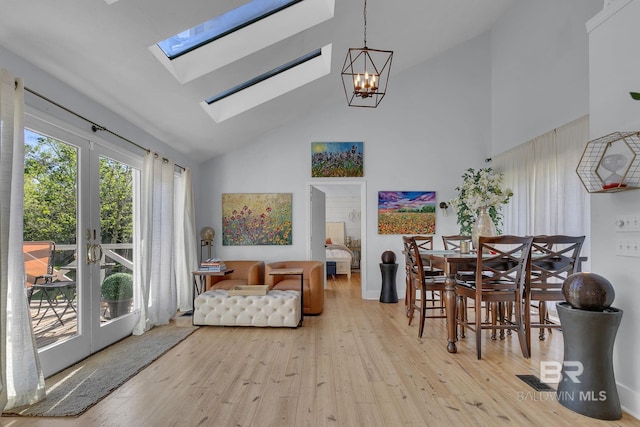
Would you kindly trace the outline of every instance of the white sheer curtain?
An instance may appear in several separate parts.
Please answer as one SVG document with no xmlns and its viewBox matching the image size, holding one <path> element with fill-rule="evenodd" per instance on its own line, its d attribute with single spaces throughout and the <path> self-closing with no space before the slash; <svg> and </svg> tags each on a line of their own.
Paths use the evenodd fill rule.
<svg viewBox="0 0 640 427">
<path fill-rule="evenodd" d="M 193 190 L 191 169 L 187 167 L 176 179 L 175 229 L 176 273 L 177 301 L 178 309 L 182 311 L 187 311 L 192 309 L 193 299 L 192 272 L 196 270 L 198 265 L 196 247 L 197 247 L 196 234 Z"/>
<path fill-rule="evenodd" d="M 144 157 L 142 176 L 141 237 L 141 258 L 139 288 L 138 294 L 141 299 L 141 313 L 139 322 L 134 329 L 133 334 L 139 335 L 157 325 L 169 323 L 170 319 L 174 317 L 177 311 L 177 301 L 175 279 L 174 256 L 174 205 L 175 201 L 174 180 L 174 162 L 160 156 L 155 153 L 149 152 Z"/>
<path fill-rule="evenodd" d="M 577 175 L 576 169 L 589 137 L 588 115 L 558 128 L 493 158 L 493 169 L 498 173 L 503 173 L 505 185 L 515 191 L 512 201 L 503 208 L 504 220 L 503 234 L 529 235 L 548 234 L 587 235 L 582 254 L 588 256 L 589 248 L 589 232 L 590 214 L 589 195 Z"/>
<path fill-rule="evenodd" d="M 16 79 L 7 71 L 0 68 L 0 369 L 0 410 L 36 403 L 45 397 L 44 382 L 32 329 L 29 309 L 25 292 L 25 275 L 22 251 L 23 231 L 24 155 L 24 86 L 21 79 Z"/>
</svg>

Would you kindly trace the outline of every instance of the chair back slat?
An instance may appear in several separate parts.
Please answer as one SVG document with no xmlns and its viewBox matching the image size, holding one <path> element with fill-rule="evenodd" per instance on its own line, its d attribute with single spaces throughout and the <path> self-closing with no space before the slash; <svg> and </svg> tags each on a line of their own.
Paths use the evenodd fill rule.
<svg viewBox="0 0 640 427">
<path fill-rule="evenodd" d="M 529 264 L 533 237 L 507 236 L 486 237 L 480 236 L 477 253 L 476 288 L 478 293 L 488 289 L 519 292 L 524 286 Z"/>
<path fill-rule="evenodd" d="M 530 285 L 532 289 L 537 288 L 560 288 L 565 279 L 570 275 L 578 271 L 578 266 L 580 253 L 586 236 L 546 235 L 539 235 L 534 237 L 532 249 L 533 254 L 531 264 Z"/>
</svg>

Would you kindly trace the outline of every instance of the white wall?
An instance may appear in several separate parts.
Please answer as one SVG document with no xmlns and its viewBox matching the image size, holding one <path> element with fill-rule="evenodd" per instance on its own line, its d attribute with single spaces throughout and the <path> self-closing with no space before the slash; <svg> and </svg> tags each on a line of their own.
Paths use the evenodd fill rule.
<svg viewBox="0 0 640 427">
<path fill-rule="evenodd" d="M 588 113 L 588 40 L 585 23 L 603 8 L 603 0 L 538 0 L 534 1 L 517 1 L 491 30 L 492 73 L 492 124 L 493 154 L 500 153 L 563 125 Z"/>
<path fill-rule="evenodd" d="M 361 240 L 361 221 L 357 219 L 355 221 L 351 220 L 349 216 L 352 211 L 359 212 L 361 203 L 359 195 L 357 196 L 334 196 L 327 192 L 326 201 L 326 222 L 345 222 L 345 235 L 354 239 Z"/>
<path fill-rule="evenodd" d="M 637 24 L 640 19 L 640 0 L 619 0 L 614 2 L 598 16 L 589 22 L 591 31 L 589 35 L 590 49 L 590 137 L 594 139 L 615 131 L 640 131 L 640 102 L 631 100 L 628 91 L 640 91 L 640 57 L 637 53 L 640 30 Z M 640 233 L 615 233 L 614 228 L 615 216 L 623 214 L 640 214 L 640 192 L 635 190 L 610 194 L 592 194 L 591 198 L 593 271 L 607 278 L 613 284 L 616 294 L 614 306 L 624 311 L 614 350 L 614 368 L 621 401 L 624 409 L 636 417 L 640 417 L 640 364 L 637 359 L 640 349 L 640 311 L 638 307 L 640 303 L 640 279 L 638 267 L 639 259 L 615 256 L 615 243 L 620 237 L 640 239 Z"/>
<path fill-rule="evenodd" d="M 380 297 L 381 279 L 379 265 L 381 253 L 390 248 L 400 258 L 402 246 L 399 235 L 377 235 L 377 192 L 390 190 L 405 191 L 430 190 L 437 192 L 438 201 L 451 199 L 464 169 L 471 167 L 481 167 L 489 153 L 490 139 L 490 59 L 488 33 L 449 51 L 427 63 L 391 77 L 387 95 L 377 109 L 349 108 L 344 100 L 328 109 L 319 111 L 297 125 L 274 131 L 252 144 L 202 165 L 197 208 L 203 225 L 212 225 L 219 232 L 221 225 L 221 194 L 227 192 L 293 192 L 293 246 L 221 247 L 221 237 L 214 240 L 216 256 L 223 258 L 262 259 L 266 261 L 306 258 L 306 184 L 315 180 L 310 177 L 311 155 L 311 141 L 364 141 L 366 201 L 366 246 L 362 248 L 367 280 L 363 285 L 366 298 L 376 299 Z M 437 234 L 456 234 L 458 230 L 453 212 L 445 217 L 438 209 Z M 399 295 L 404 296 L 404 272 L 399 272 L 397 278 Z"/>
</svg>

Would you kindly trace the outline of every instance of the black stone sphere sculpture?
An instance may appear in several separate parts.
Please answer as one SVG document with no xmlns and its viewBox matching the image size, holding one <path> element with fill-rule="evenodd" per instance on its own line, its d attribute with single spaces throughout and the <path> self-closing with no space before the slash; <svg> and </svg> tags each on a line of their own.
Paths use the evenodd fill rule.
<svg viewBox="0 0 640 427">
<path fill-rule="evenodd" d="M 611 283 L 604 277 L 594 273 L 576 273 L 567 277 L 563 283 L 562 290 L 565 299 L 570 306 L 577 309 L 592 311 L 603 311 L 611 306 L 615 297 L 615 292 Z"/>
<path fill-rule="evenodd" d="M 388 250 L 383 252 L 381 256 L 381 260 L 383 264 L 394 264 L 396 261 L 396 256 L 394 252 L 390 250 Z"/>
</svg>

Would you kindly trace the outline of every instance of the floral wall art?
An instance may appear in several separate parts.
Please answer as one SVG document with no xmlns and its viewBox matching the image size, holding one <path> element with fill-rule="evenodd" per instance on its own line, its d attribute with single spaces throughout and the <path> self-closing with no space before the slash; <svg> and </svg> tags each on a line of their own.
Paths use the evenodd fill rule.
<svg viewBox="0 0 640 427">
<path fill-rule="evenodd" d="M 312 177 L 360 177 L 364 176 L 363 142 L 313 142 L 311 146 L 312 156 Z"/>
<path fill-rule="evenodd" d="M 382 191 L 378 193 L 378 234 L 435 234 L 436 226 L 436 191 Z"/>
<path fill-rule="evenodd" d="M 222 195 L 222 214 L 223 246 L 260 245 L 292 245 L 292 193 L 229 193 Z"/>
</svg>

